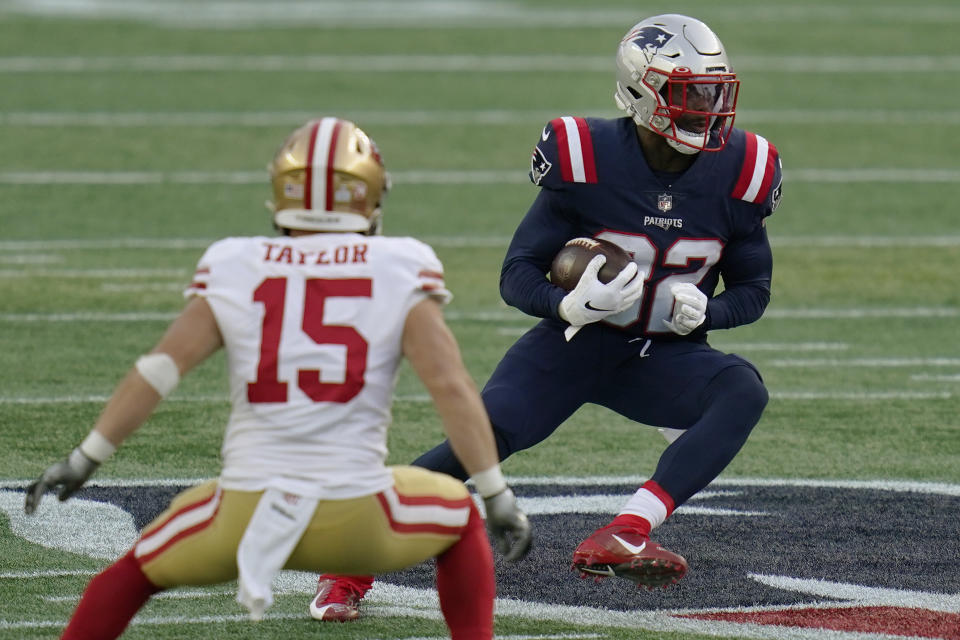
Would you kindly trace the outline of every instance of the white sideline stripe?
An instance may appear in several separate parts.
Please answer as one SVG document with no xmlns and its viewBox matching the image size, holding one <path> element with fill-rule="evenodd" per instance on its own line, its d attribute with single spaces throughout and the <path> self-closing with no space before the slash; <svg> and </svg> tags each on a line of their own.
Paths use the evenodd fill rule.
<svg viewBox="0 0 960 640">
<path fill-rule="evenodd" d="M 255 185 L 267 184 L 268 177 L 265 171 L 68 171 L 39 170 L 35 171 L 0 171 L 0 185 L 111 185 L 116 186 L 185 184 L 206 185 L 214 184 Z M 791 182 L 844 184 L 877 182 L 919 184 L 960 183 L 960 169 L 925 169 L 891 168 L 853 169 L 836 168 L 832 169 L 793 169 L 784 171 L 785 178 Z M 449 185 L 528 184 L 529 180 L 524 170 L 449 169 L 422 169 L 390 172 L 395 184 L 430 185 Z"/>
<path fill-rule="evenodd" d="M 441 72 L 470 73 L 587 72 L 610 73 L 614 67 L 609 55 L 593 55 L 532 54 L 526 55 L 446 54 L 423 55 L 398 53 L 373 55 L 194 55 L 180 54 L 145 56 L 14 56 L 0 57 L 0 73 L 60 73 L 149 72 L 153 73 L 206 72 L 287 72 L 293 68 L 301 72 L 367 73 L 372 72 L 406 73 Z M 737 72 L 816 73 L 860 74 L 869 73 L 947 73 L 960 70 L 960 55 L 876 56 L 783 56 L 741 55 L 735 60 Z"/>
<path fill-rule="evenodd" d="M 201 127 L 222 126 L 260 127 L 297 126 L 318 115 L 311 111 L 187 112 L 0 112 L 0 126 L 63 127 Z M 765 110 L 742 109 L 737 112 L 737 123 L 853 124 L 857 125 L 932 124 L 939 126 L 960 125 L 960 110 L 869 110 L 815 109 Z M 345 110 L 341 117 L 371 126 L 385 125 L 397 126 L 478 125 L 514 125 L 543 123 L 557 116 L 556 111 L 537 110 L 481 109 L 465 110 L 405 110 L 389 111 Z M 588 116 L 608 118 L 622 117 L 623 112 L 615 110 L 598 109 L 589 111 Z"/>
<path fill-rule="evenodd" d="M 81 250 L 125 249 L 178 250 L 202 250 L 214 242 L 217 238 L 93 238 L 89 239 L 0 240 L 0 251 L 21 252 L 39 252 Z M 822 236 L 804 235 L 774 236 L 770 240 L 773 247 L 820 248 L 908 248 L 955 247 L 960 246 L 960 235 L 948 235 L 922 236 Z M 418 238 L 434 247 L 457 248 L 507 248 L 511 236 L 453 235 L 423 235 Z M 141 275 L 163 275 L 168 271 L 115 269 L 105 272 L 119 274 L 134 273 Z M 18 273 L 12 270 L 7 270 L 0 273 L 9 274 Z M 178 276 L 185 272 L 176 271 Z"/>
</svg>

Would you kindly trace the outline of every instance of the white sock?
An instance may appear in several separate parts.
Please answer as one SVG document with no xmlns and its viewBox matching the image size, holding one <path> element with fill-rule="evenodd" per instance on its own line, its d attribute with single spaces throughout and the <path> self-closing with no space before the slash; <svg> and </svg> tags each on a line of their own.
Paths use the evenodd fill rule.
<svg viewBox="0 0 960 640">
<path fill-rule="evenodd" d="M 652 530 L 664 522 L 668 514 L 667 506 L 652 492 L 647 489 L 641 487 L 635 493 L 618 513 L 634 515 L 643 518 L 649 522 Z"/>
</svg>

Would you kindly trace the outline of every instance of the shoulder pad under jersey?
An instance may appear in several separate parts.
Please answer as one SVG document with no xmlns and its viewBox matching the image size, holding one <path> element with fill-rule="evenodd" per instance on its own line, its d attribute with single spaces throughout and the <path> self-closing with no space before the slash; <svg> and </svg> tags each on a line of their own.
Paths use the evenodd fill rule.
<svg viewBox="0 0 960 640">
<path fill-rule="evenodd" d="M 380 242 L 389 245 L 391 253 L 391 261 L 395 266 L 394 271 L 408 271 L 413 278 L 414 288 L 424 292 L 433 297 L 443 304 L 447 303 L 452 299 L 452 295 L 446 287 L 444 277 L 444 270 L 441 262 L 431 246 L 413 237 L 378 236 Z"/>
<path fill-rule="evenodd" d="M 742 164 L 730 197 L 760 205 L 764 216 L 772 214 L 779 204 L 782 193 L 782 167 L 777 148 L 762 136 L 744 130 L 741 144 L 744 148 Z"/>
<path fill-rule="evenodd" d="M 588 123 L 585 118 L 564 116 L 552 120 L 545 125 L 532 153 L 529 177 L 535 185 L 545 187 L 558 187 L 565 183 L 597 183 L 597 175 L 593 141 Z"/>
</svg>

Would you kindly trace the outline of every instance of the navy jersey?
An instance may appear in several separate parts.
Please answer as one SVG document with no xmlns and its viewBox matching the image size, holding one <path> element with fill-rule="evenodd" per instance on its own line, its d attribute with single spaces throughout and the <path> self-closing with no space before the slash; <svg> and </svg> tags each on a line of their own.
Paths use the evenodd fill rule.
<svg viewBox="0 0 960 640">
<path fill-rule="evenodd" d="M 700 152 L 689 169 L 677 175 L 655 174 L 646 163 L 632 118 L 592 119 L 562 117 L 546 124 L 532 154 L 530 179 L 542 189 L 514 234 L 501 273 L 501 295 L 506 302 L 534 316 L 559 319 L 557 308 L 565 292 L 545 278 L 555 253 L 570 239 L 581 236 L 605 238 L 628 250 L 647 277 L 643 297 L 631 308 L 602 321 L 632 334 L 650 337 L 703 340 L 707 330 L 732 327 L 758 320 L 769 301 L 772 257 L 763 220 L 777 208 L 781 193 L 781 166 L 776 148 L 761 136 L 735 128 L 726 146 L 720 152 Z M 664 324 L 672 314 L 671 285 L 682 282 L 693 283 L 710 298 L 705 323 L 689 336 L 676 336 Z M 712 297 L 722 279 L 724 292 Z"/>
</svg>

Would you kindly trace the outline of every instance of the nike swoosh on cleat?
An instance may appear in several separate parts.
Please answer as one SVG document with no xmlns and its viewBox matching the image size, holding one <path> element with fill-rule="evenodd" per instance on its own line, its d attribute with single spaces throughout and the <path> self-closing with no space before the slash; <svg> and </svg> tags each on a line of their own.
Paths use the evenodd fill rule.
<svg viewBox="0 0 960 640">
<path fill-rule="evenodd" d="M 604 569 L 584 566 L 578 566 L 577 568 L 579 571 L 593 575 L 604 577 L 617 577 L 611 566 L 607 565 L 603 565 Z"/>
<path fill-rule="evenodd" d="M 616 535 L 610 536 L 619 543 L 628 551 L 632 554 L 636 555 L 642 552 L 646 546 L 646 540 L 639 546 L 634 545 L 624 540 Z"/>
<path fill-rule="evenodd" d="M 547 141 L 550 135 L 551 131 L 548 129 L 549 125 L 548 125 L 543 128 L 543 129 L 541 136 L 542 141 Z"/>
</svg>

